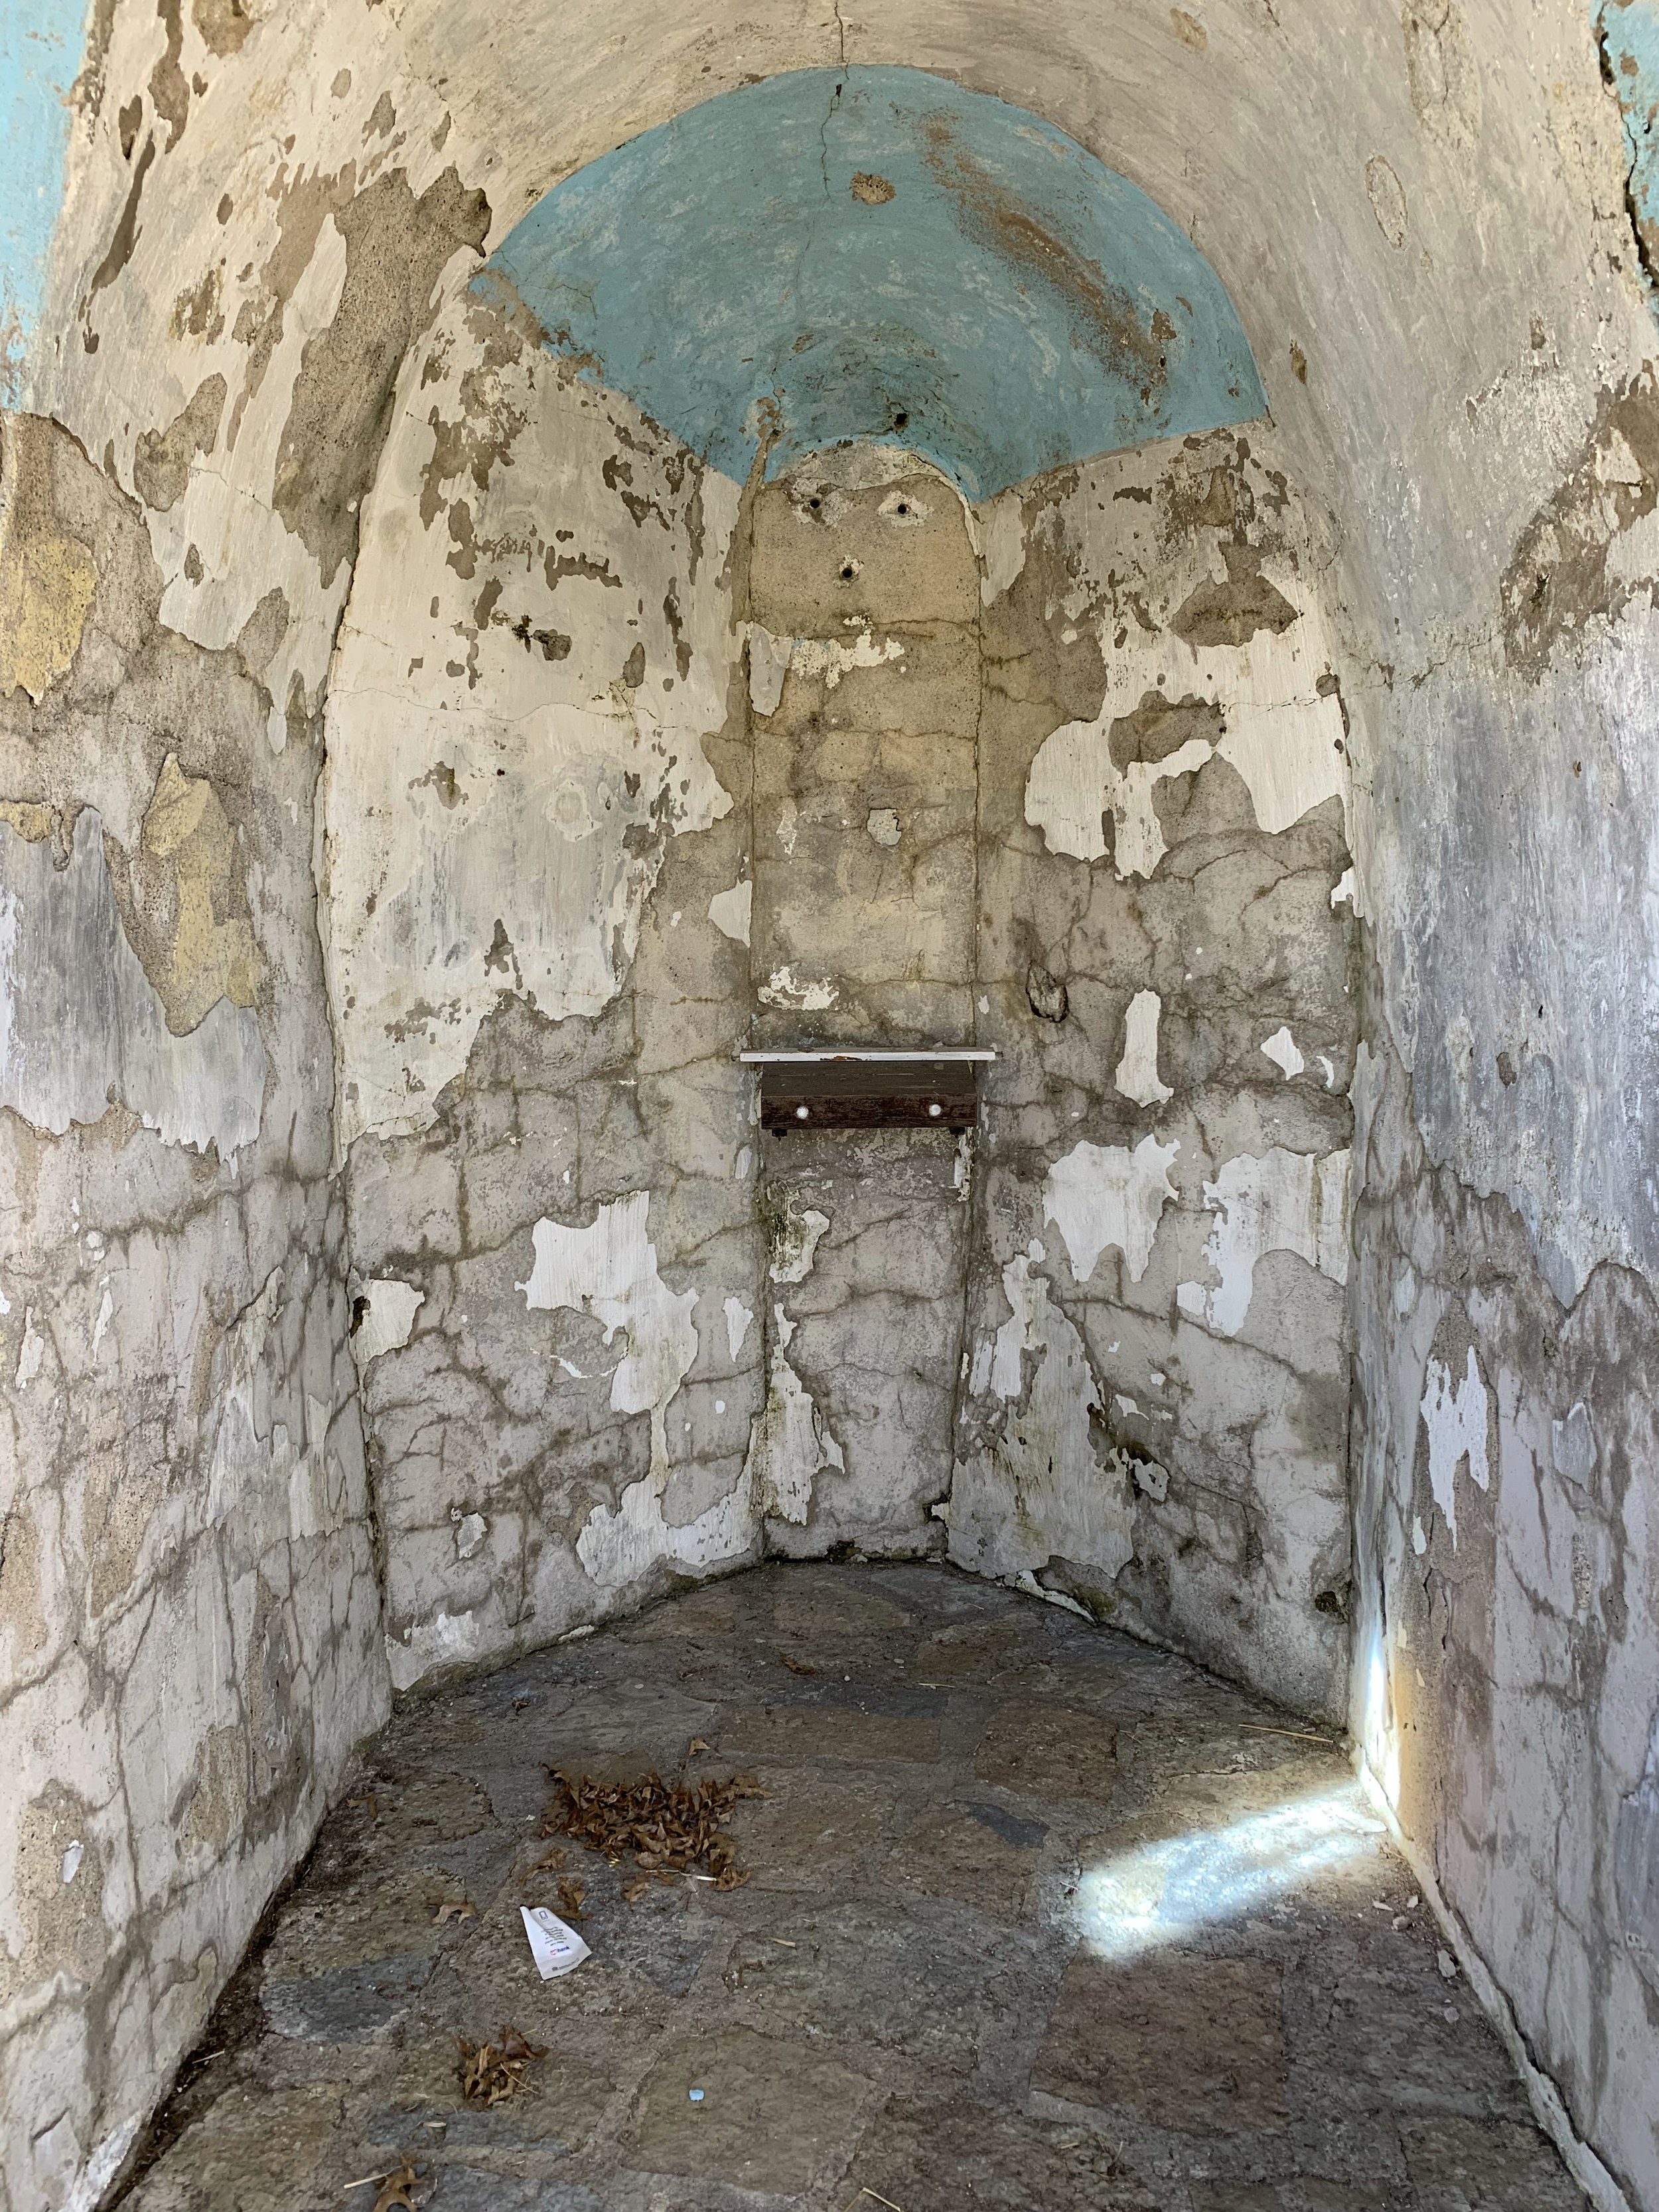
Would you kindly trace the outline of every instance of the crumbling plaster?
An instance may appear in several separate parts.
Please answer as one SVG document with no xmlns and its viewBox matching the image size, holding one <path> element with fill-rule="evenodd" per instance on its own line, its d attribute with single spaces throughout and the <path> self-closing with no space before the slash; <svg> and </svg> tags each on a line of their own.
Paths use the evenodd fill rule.
<svg viewBox="0 0 1659 2212">
<path fill-rule="evenodd" d="M 1659 2203 L 1659 2154 L 1644 2103 L 1655 2030 L 1644 1973 L 1656 1843 L 1649 1402 L 1656 1215 L 1643 1137 L 1654 1046 L 1650 379 L 1656 343 L 1627 191 L 1631 161 L 1580 5 L 1364 6 L 1332 22 L 1282 0 L 1214 0 L 1191 37 L 1152 0 L 1111 20 L 902 3 L 866 23 L 787 7 L 715 21 L 563 7 L 555 36 L 483 20 L 474 0 L 377 8 L 95 12 L 40 313 L 5 335 L 11 396 L 64 422 L 102 471 L 147 498 L 168 653 L 263 684 L 258 785 L 294 807 L 284 854 L 308 847 L 311 732 L 404 342 L 551 182 L 623 139 L 750 76 L 842 58 L 908 62 L 1020 100 L 1132 179 L 1190 230 L 1231 290 L 1264 372 L 1281 465 L 1333 530 L 1326 598 L 1352 729 L 1353 890 L 1370 929 L 1350 1308 L 1359 1366 L 1357 1730 L 1408 1838 L 1614 2179 L 1580 2161 L 1603 2202 Z M 87 2202 L 198 2018 L 192 1996 L 141 2051 L 113 2033 L 81 2064 L 87 2008 L 134 1986 L 109 1960 L 163 1955 L 142 1915 L 111 1890 L 81 1949 L 52 1922 L 60 1981 L 35 1984 L 7 2081 L 63 2081 L 74 2134 L 23 2123 L 15 2203 Z M 548 1031 L 510 1000 L 482 1020 L 456 1115 L 479 1157 L 514 1151 L 520 1116 L 586 1085 L 591 1159 L 627 1121 L 616 1096 L 634 1047 L 618 1000 Z M 90 807 L 129 856 L 171 749 L 192 776 L 209 763 L 150 720 L 137 776 L 125 721 L 89 710 L 19 761 L 6 796 L 19 806 Z M 1430 1364 L 1465 1376 L 1468 1355 L 1501 1424 L 1506 1364 L 1533 1394 L 1516 1433 L 1578 1441 L 1491 1459 L 1443 1546 L 1425 1464 Z M 697 999 L 675 970 L 669 916 L 702 915 L 743 879 L 733 821 L 667 843 L 630 972 L 640 988 Z M 295 1052 L 321 1018 L 315 970 L 259 1028 L 274 1073 L 241 1189 L 266 1144 L 320 1143 L 326 1051 Z M 1456 1729 L 1409 1718 L 1415 1663 L 1397 1640 L 1426 1581 L 1472 1712 L 1502 1711 L 1505 1755 L 1483 1766 Z M 356 1185 L 359 1271 L 379 1279 L 403 1231 L 378 1237 L 375 1188 L 430 1192 L 435 1244 L 457 1170 L 428 1129 Z M 180 1893 L 214 1927 L 204 2003 L 259 1899 L 303 1843 L 303 1810 L 235 1876 Z M 648 1182 L 641 1158 L 702 1129 L 665 1121 L 586 1187 L 581 1219 Z M 468 1382 L 474 1437 L 514 1437 L 539 1376 Z M 507 1207 L 520 1248 L 500 1279 L 525 1279 L 535 1218 L 573 1218 L 561 1166 Z M 997 1348 L 1030 1303 L 1029 1240 L 1010 1239 L 983 1333 Z M 746 1291 L 710 1297 L 703 1357 L 754 1355 Z M 1565 1699 L 1533 1649 L 1583 1617 L 1589 1669 Z M 12 1377 L 21 1404 L 46 1379 L 53 1340 L 26 1299 Z M 1553 1525 L 1565 1510 L 1586 1547 L 1573 1596 L 1542 1602 Z M 149 1178 L 230 1172 L 154 1132 L 133 1137 Z M 295 1240 L 324 1272 L 344 1262 L 319 1181 Z M 108 1239 L 134 1207 L 131 1158 L 82 1213 Z M 238 1202 L 259 1248 L 231 1311 L 270 1281 L 270 1217 L 299 1218 Z M 757 1275 L 750 1194 L 733 1190 L 731 1284 Z M 1586 1698 L 1606 1725 L 1562 1724 L 1580 1767 L 1545 1757 L 1545 1717 Z M 307 348 L 340 323 L 307 390 L 351 388 L 337 416 L 299 408 Z M 732 1119 L 726 1036 L 703 1007 L 713 1113 Z M 759 1395 L 714 1382 L 740 1466 Z M 591 1442 L 615 1475 L 604 1375 L 566 1466 Z M 665 1279 L 708 1233 L 653 1222 L 651 1243 Z M 986 519 L 988 574 L 1005 577 L 1023 543 L 1009 515 Z M 52 1192 L 72 1157 L 8 1120 Z M 704 737 L 715 774 L 743 811 L 742 747 Z M 48 622 L 21 698 L 66 680 Z M 53 623 L 86 587 L 86 568 L 58 550 Z M 354 1565 L 307 1572 L 307 1599 L 364 1582 Z M 284 476 L 301 429 L 331 482 Z M 17 1464 L 44 1489 L 56 1447 L 34 1438 Z M 1583 1371 L 1553 1375 L 1544 1340 L 1582 1345 Z M 31 1269 L 64 1239 L 44 1223 L 16 1248 Z M 1607 1586 L 1648 1595 L 1625 1612 L 1595 1598 L 1602 1559 Z M 70 1138 L 77 1178 L 101 1157 L 99 1133 Z M 1510 1306 L 1492 1305 L 1484 1272 L 1501 1248 Z M 1614 2033 L 1585 2027 L 1607 1984 Z M 1550 1887 L 1565 1865 L 1575 1911 L 1558 1914 Z M 208 1339 L 183 1320 L 177 1366 Z M 410 1376 L 402 1437 L 422 1433 Z M 21 770 L 64 763 L 61 789 Z M 230 822 L 234 778 L 210 779 Z M 164 1464 L 144 1432 L 133 1465 Z M 360 1703 L 373 1667 L 345 1668 Z M 573 1580 L 549 1608 L 589 1600 Z"/>
<path fill-rule="evenodd" d="M 27 599 L 29 548 L 74 545 L 90 581 L 62 663 L 0 701 L 0 1758 L 9 1782 L 0 1837 L 0 2201 L 16 2207 L 94 2202 L 207 2016 L 269 1893 L 304 1850 L 356 1739 L 385 1711 L 386 1677 L 362 1435 L 345 1331 L 343 1205 L 329 1176 L 331 1047 L 323 992 L 310 848 L 320 729 L 301 718 L 279 762 L 269 751 L 266 696 L 238 650 L 209 651 L 169 629 L 142 512 L 63 429 L 36 416 L 0 418 L 0 571 Z"/>
</svg>

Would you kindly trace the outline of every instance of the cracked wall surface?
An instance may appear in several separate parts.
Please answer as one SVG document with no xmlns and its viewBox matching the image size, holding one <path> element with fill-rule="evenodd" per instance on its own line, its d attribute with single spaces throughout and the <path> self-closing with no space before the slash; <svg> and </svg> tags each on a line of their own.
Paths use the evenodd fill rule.
<svg viewBox="0 0 1659 2212">
<path fill-rule="evenodd" d="M 975 1042 L 981 659 L 979 570 L 970 517 L 952 485 L 896 448 L 854 446 L 804 461 L 754 500 L 747 585 L 753 876 L 750 975 L 757 1048 L 848 1044 L 900 1048 Z M 952 1423 L 963 1338 L 973 1141 L 943 1131 L 853 1130 L 760 1137 L 759 1205 L 769 1231 L 768 1278 L 757 1288 L 768 1353 L 769 1398 L 760 1439 L 770 1548 L 799 1557 L 849 1544 L 873 1553 L 927 1552 L 939 1541 L 930 1512 L 951 1486 Z"/>
<path fill-rule="evenodd" d="M 0 703 L 0 1756 L 9 1780 L 0 1840 L 0 2201 L 16 2207 L 91 2202 L 114 2170 L 205 2017 L 271 1890 L 304 1849 L 349 1751 L 386 1705 L 362 1443 L 346 1331 L 343 1206 L 329 1178 L 331 1058 L 310 866 L 320 730 L 298 717 L 279 761 L 269 750 L 266 695 L 237 647 L 210 651 L 170 628 L 141 509 L 61 428 L 37 416 L 0 416 L 0 564 L 16 680 Z M 58 626 L 30 663 L 44 592 Z"/>
<path fill-rule="evenodd" d="M 1110 598 L 1109 531 L 1079 487 L 1022 490 L 977 516 L 985 708 L 981 866 L 1008 889 L 979 954 L 1002 1085 L 960 1194 L 942 1172 L 905 1206 L 933 1207 L 950 1239 L 915 1262 L 966 1271 L 954 1544 L 974 1482 L 1026 1437 L 1126 1475 L 1117 1492 L 1050 1486 L 1028 1449 L 1024 1476 L 1048 1561 L 1031 1571 L 1096 1602 L 1104 1562 L 1153 1630 L 1231 1664 L 1259 1636 L 1279 1694 L 1328 1700 L 1342 1600 L 1320 1381 L 1352 1352 L 1353 1729 L 1597 2203 L 1654 2204 L 1654 366 L 1648 1 L 1364 4 L 1316 16 L 1288 0 L 1110 10 L 896 3 L 867 22 L 785 3 L 689 18 L 646 1 L 530 12 L 508 34 L 478 0 L 30 8 L 28 143 L 51 189 L 7 268 L 0 690 L 11 765 L 1 793 L 9 1012 L 3 1109 L 23 1162 L 0 1260 L 8 1430 L 9 1715 L 70 1700 L 18 1816 L 33 1905 L 7 1926 L 8 2209 L 92 2202 L 123 2130 L 186 2047 L 243 1930 L 302 1847 L 346 1741 L 376 1707 L 374 1649 L 388 1627 L 401 1675 L 550 1632 L 762 1540 L 757 1416 L 821 1501 L 853 1457 L 810 1388 L 807 1305 L 828 1307 L 887 1201 L 803 1187 L 763 1217 L 749 1092 L 731 1063 L 747 1031 L 759 862 L 749 842 L 751 718 L 784 672 L 763 638 L 741 574 L 738 488 L 712 474 L 678 639 L 665 603 L 692 538 L 690 464 L 622 403 L 566 404 L 512 350 L 510 297 L 492 354 L 460 302 L 484 256 L 550 186 L 696 101 L 785 69 L 901 64 L 1030 108 L 1144 190 L 1194 239 L 1237 304 L 1272 414 L 1262 457 L 1297 493 L 1309 569 L 1263 563 L 1297 620 L 1233 641 L 1254 550 L 1226 520 L 1191 515 L 1185 597 L 1127 605 L 1109 648 L 1044 609 L 1071 593 Z M 331 900 L 333 1040 L 304 877 L 336 632 L 359 576 L 387 666 L 407 634 L 391 736 L 432 747 L 358 827 L 429 940 L 410 945 L 404 1040 L 349 1028 L 402 958 L 363 910 L 374 884 Z M 1225 963 L 1274 1006 L 1261 1034 L 1132 946 L 1129 901 L 1178 933 L 1234 878 L 1283 880 L 1303 905 L 1275 940 L 1346 948 L 1351 1063 L 1317 959 L 1268 978 L 1264 938 L 1239 933 Z M 112 1791 L 147 1746 L 165 1676 L 72 1622 L 163 1553 L 166 1680 L 232 1614 L 225 1698 L 184 1698 L 200 1814 Z M 592 916 L 557 939 L 514 927 L 543 740 L 588 765 L 596 828 L 549 847 L 589 872 Z M 513 471 L 538 479 L 544 532 L 562 486 L 549 429 L 582 479 L 548 568 L 465 538 Z M 518 793 L 452 884 L 400 842 L 416 809 L 471 820 L 487 745 Z M 1189 1630 L 1155 1570 L 1199 1504 L 1240 1571 Z M 368 1577 L 371 1519 L 346 1443 L 351 1335 L 379 1455 L 384 1624 Z M 361 518 L 403 515 L 400 558 L 441 571 L 422 597 L 356 563 Z M 520 728 L 528 669 L 592 689 Z M 765 1017 L 834 1010 L 799 957 Z M 1285 1433 L 1227 1427 L 1247 1364 Z M 703 689 L 683 723 L 657 690 L 687 643 Z M 307 1505 L 318 1401 L 344 1491 Z M 331 1128 L 330 1046 L 362 1063 L 358 1098 Z M 1316 613 L 1340 696 L 1294 665 Z M 1179 711 L 1142 713 L 1165 653 L 1186 672 Z M 1173 455 L 1104 469 L 1158 501 Z M 1171 1338 L 1229 1387 L 1208 1401 L 1167 1358 Z M 1282 1547 L 1249 1540 L 1275 1465 Z M 857 833 L 880 856 L 903 811 L 886 800 Z M 647 813 L 599 811 L 598 759 Z M 86 1240 L 125 1244 L 127 1302 Z M 312 1778 L 292 1796 L 285 1742 L 312 1739 Z M 1346 720 L 1346 785 L 1316 733 Z"/>
<path fill-rule="evenodd" d="M 1346 1455 L 1349 1084 L 1356 1044 L 1340 665 L 1320 604 L 1330 558 L 1264 439 L 1252 431 L 1145 449 L 1008 494 L 982 520 L 999 570 L 987 575 L 981 786 L 979 1035 L 1000 1054 L 988 1085 L 957 1476 L 944 1516 L 953 1559 L 1050 1590 L 1249 1677 L 1304 1711 L 1337 1712 L 1345 1698 L 1351 1589 Z"/>
<path fill-rule="evenodd" d="M 525 341 L 506 297 L 461 302 L 416 360 L 371 508 L 328 707 L 328 924 L 365 1384 L 386 1548 L 394 1679 L 560 1634 L 660 1583 L 753 1555 L 937 1551 L 1192 1648 L 1316 1713 L 1342 1708 L 1350 1589 L 1346 1462 L 1348 1085 L 1355 1043 L 1340 686 L 1318 600 L 1318 557 L 1279 471 L 1225 436 L 1048 481 L 976 517 L 939 473 L 889 447 L 841 448 L 745 496 Z M 894 1132 L 762 1137 L 738 1047 L 974 1042 L 998 1051 L 980 1138 Z M 1017 1255 L 1027 1338 L 1009 1354 L 1004 1274 Z M 994 589 L 979 555 L 988 535 L 1011 574 Z"/>
<path fill-rule="evenodd" d="M 726 1302 L 759 1307 L 749 1083 L 734 1059 L 746 1036 L 745 950 L 728 902 L 748 854 L 746 770 L 729 577 L 739 493 L 620 398 L 580 383 L 543 350 L 508 292 L 460 296 L 411 356 L 374 498 L 330 690 L 324 854 L 330 973 L 337 1030 L 359 1356 L 386 1551 L 387 1650 L 400 1686 L 437 1666 L 545 1640 L 661 1584 L 756 1556 L 759 1523 L 747 1462 L 762 1386 L 762 1334 L 732 1334 Z"/>
</svg>

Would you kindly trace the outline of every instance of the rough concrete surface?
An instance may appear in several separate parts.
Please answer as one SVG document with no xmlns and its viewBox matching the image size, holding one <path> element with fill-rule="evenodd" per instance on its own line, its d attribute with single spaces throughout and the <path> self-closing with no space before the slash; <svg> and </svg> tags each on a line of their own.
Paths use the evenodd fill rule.
<svg viewBox="0 0 1659 2212">
<path fill-rule="evenodd" d="M 369 1747 L 299 1881 L 276 1908 L 144 2151 L 130 2212 L 293 2212 L 374 2197 L 376 2177 L 409 2160 L 432 2207 L 833 2207 L 882 2201 L 921 2212 L 975 2204 L 1131 2212 L 1566 2212 L 1581 2202 L 1515 2077 L 1333 1739 L 1126 1638 L 943 1568 L 793 1565 L 736 1576 L 580 1642 L 410 1703 Z M 627 1899 L 638 1870 L 566 1840 L 542 1873 L 550 1765 L 605 1778 L 747 1772 L 765 1792 L 729 1820 L 748 1881 L 727 1893 L 674 1875 Z M 544 2050 L 518 2094 L 487 2108 L 463 2098 L 457 2047 L 510 2027 Z M 560 1981 L 538 1979 L 520 1916 L 576 1880 L 591 1959 Z"/>
</svg>

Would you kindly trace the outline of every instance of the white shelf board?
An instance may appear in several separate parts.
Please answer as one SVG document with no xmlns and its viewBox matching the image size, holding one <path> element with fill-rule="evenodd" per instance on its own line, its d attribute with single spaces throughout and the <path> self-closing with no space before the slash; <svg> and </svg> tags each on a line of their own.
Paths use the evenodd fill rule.
<svg viewBox="0 0 1659 2212">
<path fill-rule="evenodd" d="M 766 1065 L 850 1061 L 934 1064 L 941 1062 L 991 1062 L 998 1057 L 994 1049 L 987 1048 L 939 1048 L 925 1049 L 897 1049 L 864 1048 L 848 1048 L 788 1051 L 744 1051 L 737 1055 L 741 1062 Z"/>
</svg>

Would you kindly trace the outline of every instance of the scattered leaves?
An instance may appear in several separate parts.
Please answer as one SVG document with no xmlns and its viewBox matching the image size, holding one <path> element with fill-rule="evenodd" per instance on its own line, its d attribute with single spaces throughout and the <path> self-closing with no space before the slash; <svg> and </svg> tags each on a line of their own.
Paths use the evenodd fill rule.
<svg viewBox="0 0 1659 2212">
<path fill-rule="evenodd" d="M 630 1904 L 637 1902 L 650 1893 L 653 1884 L 649 1876 L 641 1876 L 622 1885 L 621 1894 L 623 1901 Z"/>
<path fill-rule="evenodd" d="M 553 1770 L 556 1793 L 544 1820 L 544 1832 L 564 1832 L 606 1856 L 631 1850 L 639 1867 L 650 1873 L 687 1873 L 702 1862 L 718 1889 L 734 1889 L 747 1879 L 720 1825 L 738 1801 L 764 1795 L 753 1778 L 744 1776 L 670 1784 L 654 1771 L 634 1784 L 605 1784 Z"/>
<path fill-rule="evenodd" d="M 403 2212 L 416 2212 L 425 2198 L 425 2191 L 418 2197 L 414 2193 L 422 2177 L 412 2161 L 406 2159 L 400 2166 L 380 2178 L 380 2185 L 374 2201 L 372 2212 L 396 2212 L 399 2207 Z"/>
<path fill-rule="evenodd" d="M 567 1864 L 567 1854 L 562 1847 L 556 1845 L 550 1848 L 526 1870 L 525 1879 L 560 1869 Z"/>
<path fill-rule="evenodd" d="M 529 2064 L 544 2055 L 547 2047 L 532 2045 L 513 2027 L 506 2027 L 499 2030 L 497 2041 L 473 2045 L 460 2039 L 459 2045 L 461 2054 L 460 2081 L 465 2100 L 494 2107 L 521 2089 Z"/>
<path fill-rule="evenodd" d="M 452 1922 L 460 1923 L 477 1917 L 477 1909 L 469 1900 L 464 1899 L 443 1903 L 437 1907 L 434 1916 L 434 1924 L 441 1926 Z"/>
<path fill-rule="evenodd" d="M 707 1741 L 700 1737 L 696 1737 L 690 1741 L 686 1756 L 690 1758 L 700 1753 L 708 1753 L 711 1748 Z"/>
<path fill-rule="evenodd" d="M 567 1875 L 558 1883 L 558 1904 L 561 1916 L 568 1921 L 580 1921 L 586 1917 L 582 1909 L 586 1893 L 586 1884 Z"/>
<path fill-rule="evenodd" d="M 377 1794 L 372 1791 L 347 1801 L 350 1809 L 360 1809 L 367 1811 L 371 1823 L 378 1823 L 379 1817 L 378 1799 Z"/>
<path fill-rule="evenodd" d="M 795 1658 L 787 1653 L 780 1651 L 779 1657 L 786 1668 L 799 1675 L 812 1676 L 817 1674 L 818 1668 L 812 1664 Z"/>
</svg>

